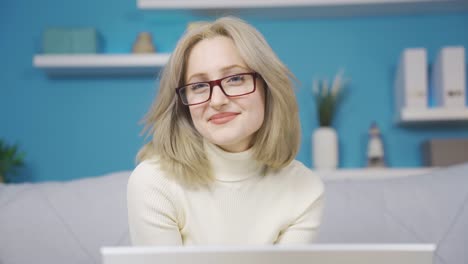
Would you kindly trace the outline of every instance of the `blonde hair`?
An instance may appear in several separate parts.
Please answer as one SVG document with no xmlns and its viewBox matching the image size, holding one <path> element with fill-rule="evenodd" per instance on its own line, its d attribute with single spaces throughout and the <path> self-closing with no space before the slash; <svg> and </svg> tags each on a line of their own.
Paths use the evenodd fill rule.
<svg viewBox="0 0 468 264">
<path fill-rule="evenodd" d="M 185 32 L 184 36 L 180 39 L 161 75 L 159 94 L 144 119 L 145 125 L 143 132 L 152 137 L 150 141 L 141 148 L 136 159 L 140 161 L 156 157 L 160 160 L 161 169 L 180 182 L 189 186 L 208 185 L 213 181 L 214 176 L 203 146 L 203 139 L 193 125 L 188 107 L 181 103 L 175 93 L 175 88 L 185 84 L 184 79 L 188 57 L 193 47 L 201 40 L 218 36 L 224 36 L 232 39 L 246 65 L 251 69 L 261 75 L 265 85 L 265 115 L 263 124 L 254 136 L 252 150 L 254 159 L 265 165 L 266 170 L 283 168 L 291 162 L 297 154 L 300 142 L 300 126 L 297 104 L 292 83 L 293 75 L 275 54 L 262 35 L 256 29 L 239 18 L 229 17 L 222 17 L 211 23 L 205 22 L 200 23 Z"/>
</svg>

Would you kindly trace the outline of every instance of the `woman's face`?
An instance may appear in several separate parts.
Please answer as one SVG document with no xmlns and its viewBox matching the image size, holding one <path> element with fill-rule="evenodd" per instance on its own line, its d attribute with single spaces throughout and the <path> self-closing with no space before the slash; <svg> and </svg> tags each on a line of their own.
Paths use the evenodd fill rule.
<svg viewBox="0 0 468 264">
<path fill-rule="evenodd" d="M 253 137 L 256 131 L 262 126 L 264 119 L 265 93 L 262 80 L 258 78 L 256 80 L 256 91 L 250 94 L 237 97 L 227 97 L 221 90 L 219 86 L 214 86 L 210 101 L 197 105 L 189 106 L 190 113 L 195 127 L 202 136 L 210 142 L 219 146 L 225 150 L 231 152 L 240 152 L 246 150 L 251 147 Z M 231 39 L 223 36 L 218 36 L 213 38 L 205 39 L 197 43 L 192 49 L 188 59 L 185 80 L 185 84 L 215 80 L 228 76 L 242 73 L 253 72 L 246 65 Z"/>
</svg>

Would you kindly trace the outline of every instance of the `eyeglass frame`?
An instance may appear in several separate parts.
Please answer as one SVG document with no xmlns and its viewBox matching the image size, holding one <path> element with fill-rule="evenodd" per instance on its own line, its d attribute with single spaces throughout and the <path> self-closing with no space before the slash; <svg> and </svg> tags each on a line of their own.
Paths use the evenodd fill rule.
<svg viewBox="0 0 468 264">
<path fill-rule="evenodd" d="M 229 97 L 229 98 L 242 96 L 250 94 L 255 92 L 256 90 L 256 80 L 260 75 L 256 72 L 248 72 L 244 73 L 240 73 L 227 76 L 223 77 L 219 79 L 208 81 L 190 83 L 176 88 L 176 93 L 178 96 L 183 105 L 190 106 L 197 105 L 205 103 L 211 100 L 214 86 L 218 86 L 219 87 L 225 96 Z M 250 92 L 238 95 L 228 95 L 224 90 L 224 89 L 221 84 L 222 81 L 228 78 L 230 78 L 239 75 L 251 75 L 253 78 L 253 90 Z M 182 94 L 181 96 L 180 91 L 181 89 L 190 85 L 198 84 L 201 83 L 208 83 L 210 87 L 210 91 L 208 99 L 202 102 L 193 104 L 185 104 L 182 99 Z"/>
</svg>

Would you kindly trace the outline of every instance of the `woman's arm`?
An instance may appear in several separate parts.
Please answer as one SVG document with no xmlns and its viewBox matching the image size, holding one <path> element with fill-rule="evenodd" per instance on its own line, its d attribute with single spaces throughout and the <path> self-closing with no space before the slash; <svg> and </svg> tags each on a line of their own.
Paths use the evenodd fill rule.
<svg viewBox="0 0 468 264">
<path fill-rule="evenodd" d="M 321 222 L 321 218 L 323 209 L 323 197 L 322 195 L 314 201 L 310 205 L 303 214 L 298 217 L 294 222 L 280 233 L 276 244 L 303 244 L 312 243 L 317 235 L 319 227 Z"/>
<path fill-rule="evenodd" d="M 135 169 L 129 179 L 127 190 L 127 199 L 129 227 L 132 244 L 136 246 L 165 245 L 182 245 L 181 235 L 179 230 L 178 215 L 177 207 L 174 203 L 175 200 L 174 193 L 171 188 L 171 182 L 160 176 L 151 164 L 143 162 Z"/>
</svg>

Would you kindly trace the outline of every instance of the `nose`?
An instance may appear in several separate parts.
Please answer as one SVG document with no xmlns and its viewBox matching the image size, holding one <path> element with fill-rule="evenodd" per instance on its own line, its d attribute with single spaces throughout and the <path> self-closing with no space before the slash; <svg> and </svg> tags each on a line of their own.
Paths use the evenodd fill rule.
<svg viewBox="0 0 468 264">
<path fill-rule="evenodd" d="M 217 109 L 226 104 L 229 102 L 229 98 L 226 96 L 218 85 L 214 85 L 213 89 L 210 102 L 210 106 Z"/>
</svg>

